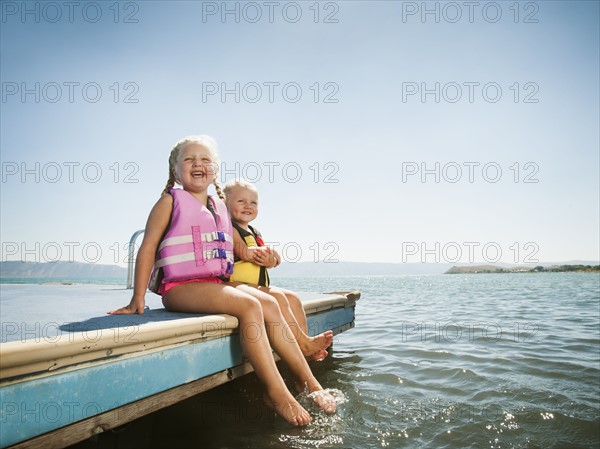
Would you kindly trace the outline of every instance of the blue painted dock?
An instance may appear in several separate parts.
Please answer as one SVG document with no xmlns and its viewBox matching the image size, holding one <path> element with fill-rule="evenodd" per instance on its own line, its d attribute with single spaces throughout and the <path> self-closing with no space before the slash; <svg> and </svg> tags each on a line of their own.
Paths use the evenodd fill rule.
<svg viewBox="0 0 600 449">
<path fill-rule="evenodd" d="M 131 290 L 112 286 L 82 285 L 5 285 L 0 285 L 0 448 L 63 447 L 120 425 L 251 372 L 252 368 L 244 360 L 237 330 L 237 318 L 227 315 L 187 314 L 166 312 L 157 295 L 147 294 L 147 309 L 143 315 L 106 315 L 106 311 L 117 308 L 129 302 Z M 309 334 L 314 335 L 330 329 L 336 334 L 354 326 L 355 301 L 361 296 L 358 292 L 344 293 L 300 293 L 308 319 Z"/>
</svg>

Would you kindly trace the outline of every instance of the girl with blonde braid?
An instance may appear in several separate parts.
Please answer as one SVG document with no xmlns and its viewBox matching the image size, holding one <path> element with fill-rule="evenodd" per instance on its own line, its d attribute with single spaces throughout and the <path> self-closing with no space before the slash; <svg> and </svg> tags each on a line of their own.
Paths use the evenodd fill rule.
<svg viewBox="0 0 600 449">
<path fill-rule="evenodd" d="M 145 294 L 153 266 L 161 267 L 164 273 L 159 292 L 166 310 L 176 312 L 230 314 L 238 318 L 243 351 L 265 388 L 264 402 L 291 425 L 302 426 L 311 423 L 311 416 L 296 400 L 287 388 L 276 366 L 269 342 L 284 362 L 288 364 L 298 383 L 319 394 L 312 395 L 316 404 L 329 414 L 337 409 L 333 397 L 324 391 L 313 375 L 297 342 L 284 332 L 286 322 L 276 301 L 272 296 L 246 285 L 225 282 L 232 268 L 232 255 L 228 249 L 232 228 L 224 202 L 207 194 L 210 184 L 214 184 L 218 196 L 223 198 L 216 176 L 218 157 L 216 142 L 210 136 L 192 136 L 179 141 L 171 152 L 169 160 L 169 180 L 164 192 L 151 211 L 147 221 L 143 240 L 136 258 L 134 289 L 130 304 L 108 313 L 113 314 L 144 314 Z M 172 235 L 191 218 L 201 220 L 219 230 L 206 233 L 192 225 L 191 235 Z M 200 259 L 188 261 L 189 253 L 176 253 L 191 244 L 194 252 L 197 248 L 196 239 L 201 242 Z M 256 332 L 269 338 L 251 338 Z M 183 189 L 172 189 L 175 183 L 181 185 Z M 199 270 L 198 265 L 202 266 L 200 274 L 194 274 L 193 270 Z M 186 243 L 188 238 L 196 243 Z M 154 263 L 157 253 L 160 259 Z"/>
</svg>

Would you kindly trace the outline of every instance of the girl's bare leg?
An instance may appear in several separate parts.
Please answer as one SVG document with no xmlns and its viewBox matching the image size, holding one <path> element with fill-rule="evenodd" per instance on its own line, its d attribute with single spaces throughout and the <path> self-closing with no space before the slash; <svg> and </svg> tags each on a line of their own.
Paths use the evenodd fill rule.
<svg viewBox="0 0 600 449">
<path fill-rule="evenodd" d="M 280 308 L 276 300 L 271 296 L 251 286 L 240 284 L 235 287 L 236 289 L 247 293 L 260 301 L 263 313 L 268 336 L 273 348 L 285 363 L 287 363 L 298 382 L 302 385 L 306 385 L 310 392 L 324 390 L 312 373 L 308 364 L 294 336 L 289 330 L 289 326 L 283 316 Z M 315 401 L 326 413 L 335 413 L 336 405 L 332 396 L 328 394 L 324 394 L 319 396 L 315 396 Z"/>
<path fill-rule="evenodd" d="M 288 301 L 293 314 L 297 319 L 298 323 L 303 331 L 308 337 L 307 318 L 300 297 L 294 292 L 283 288 L 279 288 L 285 295 Z M 333 331 L 327 329 L 326 331 L 310 338 L 316 339 L 320 345 L 325 345 L 325 348 L 322 349 L 309 355 L 308 359 L 319 361 L 324 359 L 329 354 L 325 349 L 331 346 L 333 342 Z"/>
<path fill-rule="evenodd" d="M 289 305 L 301 329 L 308 335 L 307 320 L 306 316 L 301 300 L 298 295 L 294 292 L 280 287 L 275 288 L 282 292 L 286 297 L 289 303 Z"/>
<path fill-rule="evenodd" d="M 294 292 L 280 288 L 270 287 L 257 287 L 262 291 L 274 297 L 277 301 L 280 307 L 282 315 L 293 333 L 298 343 L 303 354 L 311 360 L 323 360 L 329 353 L 325 350 L 333 343 L 333 332 L 329 330 L 313 337 L 308 336 L 306 315 L 300 299 Z"/>
<path fill-rule="evenodd" d="M 163 299 L 163 303 L 168 310 L 179 312 L 210 313 L 226 313 L 234 316 L 239 320 L 240 337 L 244 353 L 248 358 L 258 377 L 266 388 L 265 402 L 290 424 L 297 425 L 307 425 L 312 421 L 308 412 L 297 402 L 286 386 L 276 366 L 269 343 L 268 338 L 256 338 L 257 333 L 263 336 L 267 335 L 262 307 L 260 302 L 252 296 L 231 286 L 209 283 L 189 283 L 176 286 L 169 290 Z"/>
</svg>

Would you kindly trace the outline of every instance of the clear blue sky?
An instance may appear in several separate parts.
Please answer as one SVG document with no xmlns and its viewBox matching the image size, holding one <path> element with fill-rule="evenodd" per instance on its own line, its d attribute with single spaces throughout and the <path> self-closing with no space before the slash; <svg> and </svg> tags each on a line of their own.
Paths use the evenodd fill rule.
<svg viewBox="0 0 600 449">
<path fill-rule="evenodd" d="M 471 10 L 464 3 L 428 2 L 423 16 L 423 2 L 281 2 L 273 6 L 263 3 L 228 2 L 223 17 L 223 2 L 121 2 L 117 9 L 113 1 L 93 3 L 2 2 L 1 41 L 1 219 L 2 260 L 75 260 L 122 264 L 129 235 L 143 226 L 166 181 L 168 153 L 175 141 L 189 134 L 210 134 L 218 140 L 223 164 L 222 180 L 241 175 L 257 180 L 262 208 L 256 224 L 268 240 L 286 248 L 285 260 L 330 259 L 371 262 L 494 261 L 499 255 L 502 262 L 599 260 L 599 2 L 481 2 Z"/>
</svg>

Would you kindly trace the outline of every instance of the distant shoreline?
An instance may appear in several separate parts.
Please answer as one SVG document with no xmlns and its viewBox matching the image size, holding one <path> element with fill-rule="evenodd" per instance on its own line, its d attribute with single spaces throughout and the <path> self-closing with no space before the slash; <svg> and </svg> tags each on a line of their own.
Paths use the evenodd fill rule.
<svg viewBox="0 0 600 449">
<path fill-rule="evenodd" d="M 444 274 L 472 274 L 519 273 L 568 272 L 577 272 L 600 273 L 600 265 L 556 265 L 547 267 L 537 266 L 533 268 L 522 267 L 517 267 L 507 268 L 489 265 L 484 265 L 480 266 L 454 266 L 445 272 Z"/>
<path fill-rule="evenodd" d="M 595 260 L 568 260 L 551 262 L 541 261 L 531 264 L 516 266 L 501 262 L 488 263 L 476 262 L 469 264 L 457 262 L 451 263 L 444 262 L 436 263 L 419 262 L 401 263 L 355 262 L 340 261 L 336 262 L 287 262 L 269 272 L 274 281 L 278 278 L 297 277 L 375 276 L 418 275 L 473 272 L 498 273 L 556 271 L 598 271 L 596 267 L 600 262 Z M 29 283 L 56 281 L 75 281 L 79 283 L 87 283 L 91 280 L 98 280 L 102 283 L 118 279 L 120 283 L 126 284 L 127 274 L 126 268 L 114 265 L 110 265 L 62 261 L 41 263 L 37 262 L 6 261 L 0 263 L 0 283 L 21 283 L 16 280 L 25 280 Z M 563 267 L 577 267 L 567 269 Z"/>
</svg>

